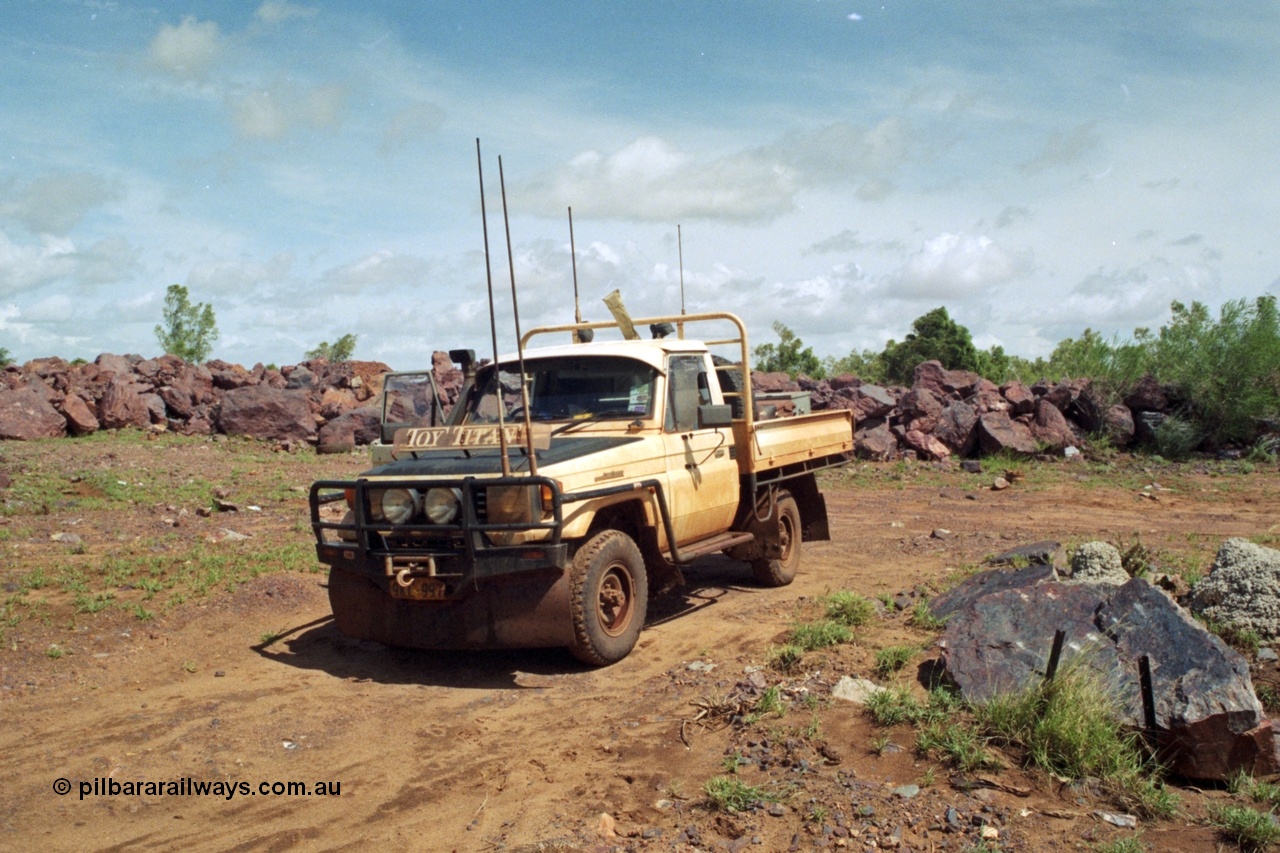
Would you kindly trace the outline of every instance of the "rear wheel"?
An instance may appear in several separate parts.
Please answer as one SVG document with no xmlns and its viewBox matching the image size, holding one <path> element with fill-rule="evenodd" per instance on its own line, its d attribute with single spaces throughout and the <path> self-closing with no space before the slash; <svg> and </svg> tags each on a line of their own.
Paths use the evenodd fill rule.
<svg viewBox="0 0 1280 853">
<path fill-rule="evenodd" d="M 622 659 L 631 651 L 637 641 L 645 619 L 648 595 L 647 578 L 641 554 L 633 540 L 621 531 L 607 530 L 592 538 L 577 552 L 570 570 L 570 607 L 575 637 L 570 652 L 580 660 L 593 665 L 607 665 Z"/>
<path fill-rule="evenodd" d="M 765 525 L 767 531 L 761 544 L 766 555 L 752 562 L 755 580 L 762 585 L 772 587 L 784 586 L 791 583 L 800 564 L 801 552 L 801 520 L 797 504 L 789 492 L 779 490 L 772 521 Z"/>
</svg>

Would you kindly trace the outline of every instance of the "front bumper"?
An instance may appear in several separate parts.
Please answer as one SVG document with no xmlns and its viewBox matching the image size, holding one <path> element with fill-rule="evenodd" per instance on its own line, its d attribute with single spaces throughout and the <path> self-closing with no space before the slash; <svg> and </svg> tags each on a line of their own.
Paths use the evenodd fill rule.
<svg viewBox="0 0 1280 853">
<path fill-rule="evenodd" d="M 366 578 L 394 598 L 410 601 L 456 601 L 468 596 L 487 581 L 539 573 L 559 574 L 568 564 L 568 546 L 560 539 L 563 528 L 562 498 L 557 482 L 546 477 L 523 476 L 486 478 L 391 479 L 315 482 L 309 494 L 311 524 L 315 535 L 318 560 L 334 570 Z M 420 516 L 400 525 L 373 518 L 370 493 L 390 489 L 424 489 L 428 487 L 456 489 L 460 495 L 458 516 L 446 524 L 432 523 Z M 512 519 L 510 495 L 517 489 L 531 489 L 527 517 Z M 325 520 L 325 507 L 341 501 L 350 501 L 352 511 L 340 521 Z M 503 495 L 503 518 L 495 520 L 499 513 L 494 495 Z"/>
</svg>

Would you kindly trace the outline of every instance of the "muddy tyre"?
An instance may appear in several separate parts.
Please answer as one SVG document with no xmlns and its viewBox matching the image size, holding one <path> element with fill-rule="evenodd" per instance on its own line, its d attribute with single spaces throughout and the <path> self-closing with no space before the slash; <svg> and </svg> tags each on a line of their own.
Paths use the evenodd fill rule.
<svg viewBox="0 0 1280 853">
<path fill-rule="evenodd" d="M 801 519 L 797 504 L 789 492 L 779 491 L 773 519 L 766 525 L 768 529 L 762 544 L 766 553 L 777 556 L 758 558 L 752 562 L 754 577 L 759 584 L 769 587 L 780 587 L 791 583 L 799 567 L 801 558 Z"/>
<path fill-rule="evenodd" d="M 648 595 L 647 578 L 642 557 L 634 541 L 621 531 L 607 530 L 592 538 L 576 554 L 570 569 L 570 607 L 575 639 L 569 650 L 578 659 L 589 664 L 600 666 L 611 664 L 625 657 L 635 645 L 645 620 Z"/>
</svg>

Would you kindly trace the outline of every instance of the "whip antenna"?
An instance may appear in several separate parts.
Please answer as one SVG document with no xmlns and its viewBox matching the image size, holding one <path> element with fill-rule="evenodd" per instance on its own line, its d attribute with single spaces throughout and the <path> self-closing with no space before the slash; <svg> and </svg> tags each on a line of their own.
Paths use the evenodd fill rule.
<svg viewBox="0 0 1280 853">
<path fill-rule="evenodd" d="M 683 273 L 683 262 L 681 226 L 678 223 L 677 227 L 679 270 L 680 291 L 681 301 L 681 314 L 683 317 L 686 313 L 685 306 L 685 295 Z"/>
<path fill-rule="evenodd" d="M 498 160 L 504 223 L 509 263 L 509 270 L 517 347 L 517 354 L 520 379 L 521 399 L 524 421 L 526 450 L 529 461 L 529 470 L 531 475 L 537 475 L 537 463 L 533 445 L 532 426 L 528 388 L 528 382 L 526 377 L 514 272 L 514 265 L 503 169 L 501 155 Z"/>
<path fill-rule="evenodd" d="M 685 316 L 686 312 L 685 307 L 685 297 L 683 271 L 682 237 L 680 223 L 677 227 L 679 270 L 680 291 L 681 305 L 681 317 Z M 683 323 L 679 323 L 679 337 L 683 339 Z"/>
<path fill-rule="evenodd" d="M 489 312 L 494 360 L 494 376 L 496 389 L 499 443 L 503 476 L 510 476 L 511 472 L 507 451 L 504 420 L 504 403 L 502 394 L 501 371 L 498 362 L 498 349 L 489 246 L 480 143 L 476 138 L 477 162 L 480 186 L 480 197 L 484 243 Z"/>
<path fill-rule="evenodd" d="M 575 323 L 582 323 L 579 300 L 579 290 L 576 263 L 576 250 L 574 236 L 571 205 L 568 209 L 568 216 L 569 230 L 571 245 L 571 260 L 574 290 L 574 301 Z"/>
</svg>

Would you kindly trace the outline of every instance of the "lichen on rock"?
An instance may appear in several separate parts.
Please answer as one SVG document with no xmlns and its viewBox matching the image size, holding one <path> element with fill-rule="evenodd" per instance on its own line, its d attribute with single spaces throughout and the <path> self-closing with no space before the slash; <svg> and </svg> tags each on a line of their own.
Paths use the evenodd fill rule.
<svg viewBox="0 0 1280 853">
<path fill-rule="evenodd" d="M 1106 583 L 1116 585 L 1124 585 L 1130 578 L 1123 566 L 1121 554 L 1115 547 L 1106 542 L 1094 541 L 1083 543 L 1073 552 L 1070 561 L 1070 574 L 1061 582 L 1068 583 Z"/>
<path fill-rule="evenodd" d="M 1263 638 L 1280 637 L 1280 550 L 1260 546 L 1241 538 L 1230 538 L 1220 548 L 1208 575 L 1195 584 L 1189 604 L 1191 611 L 1211 623 L 1255 632 Z"/>
</svg>

